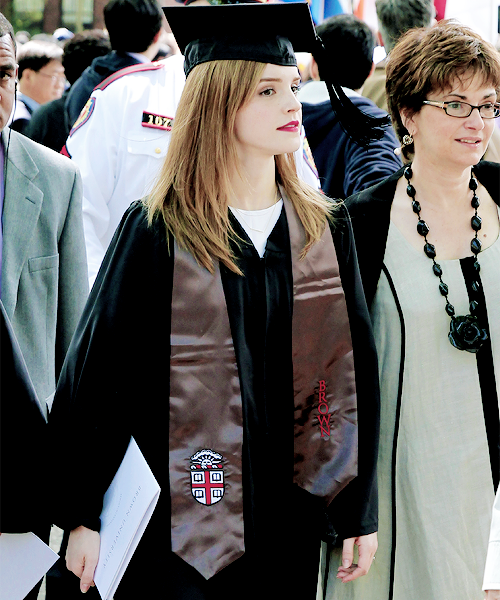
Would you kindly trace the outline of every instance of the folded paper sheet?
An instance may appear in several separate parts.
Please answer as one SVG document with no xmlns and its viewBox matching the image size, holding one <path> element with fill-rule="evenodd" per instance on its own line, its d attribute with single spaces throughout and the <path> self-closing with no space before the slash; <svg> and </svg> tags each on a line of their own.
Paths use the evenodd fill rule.
<svg viewBox="0 0 500 600">
<path fill-rule="evenodd" d="M 23 600 L 28 593 L 58 559 L 58 555 L 33 533 L 15 534 L 9 534 L 3 533 L 0 537 L 0 599 L 5 600 Z"/>
<path fill-rule="evenodd" d="M 103 600 L 111 600 L 149 521 L 159 498 L 160 488 L 135 440 L 131 438 L 126 454 L 104 498 L 103 510 L 101 514 L 101 542 L 99 559 L 94 578 L 95 583 Z"/>
</svg>

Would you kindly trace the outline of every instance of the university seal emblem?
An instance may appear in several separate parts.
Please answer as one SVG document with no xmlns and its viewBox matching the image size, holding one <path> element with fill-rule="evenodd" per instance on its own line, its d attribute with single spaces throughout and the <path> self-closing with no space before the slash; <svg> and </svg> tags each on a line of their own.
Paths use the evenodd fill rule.
<svg viewBox="0 0 500 600">
<path fill-rule="evenodd" d="M 220 501 L 223 497 L 225 488 L 224 483 L 223 456 L 209 449 L 203 449 L 191 456 L 191 491 L 194 498 L 197 502 L 206 505 L 212 505 Z"/>
</svg>

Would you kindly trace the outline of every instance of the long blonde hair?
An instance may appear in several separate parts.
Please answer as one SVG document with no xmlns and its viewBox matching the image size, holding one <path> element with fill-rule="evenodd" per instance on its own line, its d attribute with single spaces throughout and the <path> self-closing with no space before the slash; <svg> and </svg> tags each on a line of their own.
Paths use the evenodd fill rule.
<svg viewBox="0 0 500 600">
<path fill-rule="evenodd" d="M 262 63 L 247 61 L 222 60 L 204 63 L 195 67 L 189 75 L 179 103 L 172 131 L 172 136 L 165 161 L 149 197 L 145 200 L 150 224 L 161 215 L 168 233 L 172 234 L 180 247 L 190 252 L 199 264 L 214 272 L 214 260 L 218 260 L 234 272 L 241 274 L 230 247 L 230 240 L 238 239 L 229 222 L 228 206 L 232 193 L 230 175 L 238 164 L 234 133 L 236 114 L 256 89 L 266 65 Z M 306 254 L 312 244 L 320 239 L 331 211 L 331 203 L 297 177 L 293 153 L 275 156 L 277 178 L 294 207 L 305 229 L 305 244 L 302 254 Z"/>
</svg>

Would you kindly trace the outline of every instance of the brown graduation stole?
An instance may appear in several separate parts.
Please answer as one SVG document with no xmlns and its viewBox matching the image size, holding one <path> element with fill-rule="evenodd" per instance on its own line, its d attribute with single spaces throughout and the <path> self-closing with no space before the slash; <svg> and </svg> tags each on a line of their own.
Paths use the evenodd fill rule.
<svg viewBox="0 0 500 600">
<path fill-rule="evenodd" d="M 244 553 L 242 466 L 243 423 L 240 387 L 236 359 L 218 263 L 214 275 L 197 264 L 192 255 L 175 245 L 171 337 L 169 453 L 172 550 L 208 579 Z M 299 258 L 305 239 L 303 227 L 291 203 L 284 197 L 290 237 L 294 295 L 292 329 L 295 425 L 294 482 L 327 503 L 357 475 L 357 416 L 353 356 L 347 309 L 339 274 L 339 268 L 330 228 L 326 226 L 321 240 L 312 247 L 304 259 Z"/>
</svg>

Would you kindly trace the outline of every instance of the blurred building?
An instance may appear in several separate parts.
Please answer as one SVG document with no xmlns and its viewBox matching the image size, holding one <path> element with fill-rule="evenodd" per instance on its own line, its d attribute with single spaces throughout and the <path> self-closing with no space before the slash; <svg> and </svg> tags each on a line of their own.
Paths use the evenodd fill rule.
<svg viewBox="0 0 500 600">
<path fill-rule="evenodd" d="M 75 32 L 85 29 L 104 28 L 103 8 L 107 0 L 0 0 L 0 10 L 11 22 L 15 31 L 22 30 L 28 31 L 32 34 L 41 33 L 51 34 L 57 29 L 63 27 Z"/>
</svg>

